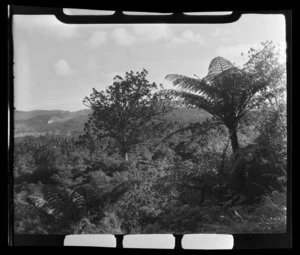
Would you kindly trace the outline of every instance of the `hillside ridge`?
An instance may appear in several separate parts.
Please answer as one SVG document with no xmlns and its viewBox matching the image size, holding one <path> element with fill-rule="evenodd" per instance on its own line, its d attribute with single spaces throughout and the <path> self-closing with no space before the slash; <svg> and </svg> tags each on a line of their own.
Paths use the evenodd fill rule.
<svg viewBox="0 0 300 255">
<path fill-rule="evenodd" d="M 75 135 L 83 133 L 84 124 L 88 119 L 89 115 L 93 111 L 90 109 L 83 109 L 78 111 L 50 110 L 19 111 L 15 111 L 14 131 L 16 136 L 38 135 L 42 135 L 47 133 L 52 134 L 65 134 L 69 135 L 71 134 Z M 195 122 L 200 120 L 209 116 L 209 114 L 204 111 L 196 109 L 182 108 L 176 108 L 171 112 L 166 115 L 167 119 L 172 122 L 185 123 Z"/>
</svg>

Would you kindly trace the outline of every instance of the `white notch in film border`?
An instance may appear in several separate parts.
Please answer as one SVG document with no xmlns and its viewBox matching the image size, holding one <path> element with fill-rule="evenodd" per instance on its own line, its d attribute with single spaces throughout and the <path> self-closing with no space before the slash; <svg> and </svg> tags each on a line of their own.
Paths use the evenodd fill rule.
<svg viewBox="0 0 300 255">
<path fill-rule="evenodd" d="M 183 236 L 182 241 L 181 241 L 183 249 L 216 250 L 225 249 L 232 249 L 234 245 L 234 239 L 232 235 L 224 234 L 188 234 Z M 126 248 L 159 249 L 175 249 L 175 237 L 171 234 L 141 234 L 139 235 L 125 235 L 123 239 L 123 247 Z M 64 242 L 64 246 L 99 247 L 109 247 L 116 248 L 116 239 L 114 235 L 106 234 L 91 234 L 89 235 L 70 235 L 66 236 Z"/>
</svg>

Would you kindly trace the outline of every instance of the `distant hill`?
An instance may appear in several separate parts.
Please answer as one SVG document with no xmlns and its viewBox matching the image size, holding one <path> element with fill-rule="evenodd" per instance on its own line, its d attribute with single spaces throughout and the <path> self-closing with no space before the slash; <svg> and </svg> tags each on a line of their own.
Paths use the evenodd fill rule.
<svg viewBox="0 0 300 255">
<path fill-rule="evenodd" d="M 32 118 L 39 116 L 47 116 L 58 115 L 62 115 L 70 113 L 69 111 L 55 110 L 43 110 L 25 111 L 20 111 L 16 110 L 14 113 L 14 115 L 15 121 L 22 120 L 24 120 Z"/>
<path fill-rule="evenodd" d="M 54 116 L 59 118 L 63 118 L 68 117 L 73 118 L 77 116 L 80 116 L 88 114 L 88 113 L 92 111 L 89 109 L 82 109 L 84 110 L 74 111 L 74 112 L 59 110 L 44 110 L 24 111 L 20 111 L 16 110 L 14 113 L 14 115 L 15 121 L 22 120 L 24 120 L 40 116 Z"/>
<path fill-rule="evenodd" d="M 83 109 L 85 110 L 74 111 L 74 112 L 58 110 L 53 110 L 45 111 L 47 110 L 25 111 L 15 111 L 15 136 L 38 135 L 47 133 L 54 134 L 64 134 L 71 135 L 69 134 L 77 135 L 83 133 L 84 124 L 88 119 L 89 115 L 92 111 L 89 109 Z M 166 115 L 166 119 L 172 122 L 177 122 L 182 124 L 187 123 L 196 122 L 205 119 L 210 115 L 206 112 L 201 110 L 195 109 L 182 108 L 178 108 L 171 112 Z"/>
<path fill-rule="evenodd" d="M 89 113 L 91 113 L 91 109 L 86 109 L 73 112 L 68 111 L 56 110 L 44 111 L 46 110 L 27 111 L 29 112 L 21 111 L 15 111 L 14 120 L 15 118 L 15 135 L 22 136 L 28 134 L 39 134 L 44 132 L 69 133 L 77 134 L 83 132 L 84 123 L 87 121 Z"/>
</svg>

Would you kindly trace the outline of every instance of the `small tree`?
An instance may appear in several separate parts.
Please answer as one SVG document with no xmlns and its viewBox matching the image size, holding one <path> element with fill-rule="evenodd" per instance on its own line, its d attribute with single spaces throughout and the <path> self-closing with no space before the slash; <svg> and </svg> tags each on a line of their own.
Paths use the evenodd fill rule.
<svg viewBox="0 0 300 255">
<path fill-rule="evenodd" d="M 171 108 L 166 96 L 159 95 L 151 92 L 158 89 L 157 83 L 150 83 L 146 78 L 148 72 L 144 69 L 140 72 L 126 72 L 124 78 L 118 75 L 114 77 L 114 82 L 104 91 L 98 92 L 95 88 L 90 96 L 85 98 L 83 103 L 93 111 L 88 121 L 85 125 L 85 135 L 95 139 L 101 139 L 105 137 L 109 137 L 115 140 L 125 160 L 128 161 L 128 152 L 136 145 L 142 142 L 149 134 L 154 124 L 159 125 L 163 120 L 162 118 Z"/>
<path fill-rule="evenodd" d="M 258 106 L 265 106 L 272 107 L 274 111 L 279 105 L 286 104 L 286 63 L 285 54 L 271 41 L 262 42 L 263 50 L 250 48 L 248 52 L 248 62 L 244 66 L 245 71 L 252 74 L 254 79 L 264 79 L 267 84 L 256 97 L 256 100 L 252 101 Z M 250 108 L 252 107 L 250 104 Z"/>
</svg>

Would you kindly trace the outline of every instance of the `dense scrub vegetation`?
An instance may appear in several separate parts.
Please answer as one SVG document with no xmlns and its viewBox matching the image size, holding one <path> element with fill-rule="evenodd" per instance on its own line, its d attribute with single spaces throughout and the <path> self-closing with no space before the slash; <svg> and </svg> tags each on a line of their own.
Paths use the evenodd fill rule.
<svg viewBox="0 0 300 255">
<path fill-rule="evenodd" d="M 159 87 L 146 81 L 147 71 L 126 73 L 124 78 L 118 76 L 106 92 L 94 91 L 85 101 L 92 110 L 83 133 L 79 136 L 52 135 L 15 137 L 14 164 L 14 204 L 15 234 L 64 234 L 109 233 L 117 234 L 134 233 L 265 233 L 284 232 L 286 225 L 287 137 L 286 127 L 285 76 L 284 64 L 279 63 L 276 48 L 268 41 L 261 51 L 252 49 L 249 53 L 249 61 L 245 68 L 239 69 L 220 57 L 222 71 L 217 69 L 218 63 L 212 61 L 208 78 L 199 80 L 181 76 L 167 76 L 184 90 L 180 92 L 161 90 L 157 93 L 151 93 Z M 234 93 L 230 88 L 232 76 L 240 82 Z M 242 102 L 239 106 L 233 102 Z M 221 108 L 215 104 L 224 104 Z M 193 89 L 194 96 L 188 89 Z"/>
</svg>

